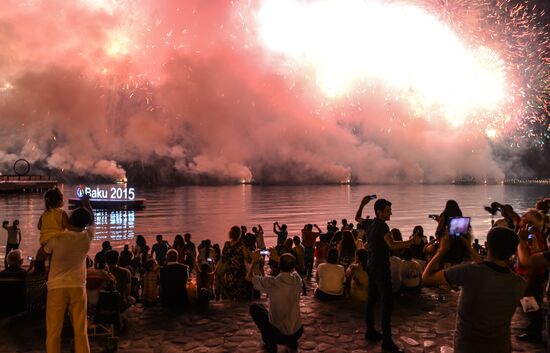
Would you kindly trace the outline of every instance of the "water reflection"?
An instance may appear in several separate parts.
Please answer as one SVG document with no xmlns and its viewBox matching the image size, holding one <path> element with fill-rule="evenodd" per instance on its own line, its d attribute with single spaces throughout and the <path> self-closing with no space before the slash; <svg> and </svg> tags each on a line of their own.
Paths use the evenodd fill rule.
<svg viewBox="0 0 550 353">
<path fill-rule="evenodd" d="M 428 218 L 428 214 L 441 213 L 448 198 L 457 200 L 464 214 L 471 217 L 475 236 L 482 242 L 490 226 L 490 215 L 482 208 L 494 201 L 510 204 L 520 213 L 533 206 L 536 200 L 550 195 L 550 185 L 479 185 L 471 186 L 449 185 L 347 185 L 321 186 L 281 186 L 236 185 L 217 187 L 193 186 L 142 188 L 138 190 L 139 196 L 148 199 L 145 210 L 95 210 L 96 238 L 92 243 L 90 253 L 94 254 L 100 249 L 102 240 L 110 240 L 114 248 L 121 249 L 125 243 L 133 243 L 136 234 L 143 234 L 149 245 L 154 244 L 156 234 L 161 234 L 171 243 L 175 234 L 189 232 L 197 245 L 203 239 L 207 238 L 222 245 L 227 238 L 227 233 L 231 225 L 262 225 L 265 231 L 265 238 L 268 245 L 274 244 L 276 238 L 272 231 L 273 221 L 287 223 L 290 235 L 298 234 L 305 223 L 315 223 L 324 228 L 328 219 L 348 219 L 351 223 L 361 199 L 366 194 L 374 194 L 389 199 L 392 203 L 393 215 L 389 225 L 400 229 L 405 236 L 411 234 L 413 227 L 418 224 L 424 226 L 426 235 L 433 235 L 437 223 Z M 0 220 L 19 219 L 23 237 L 21 246 L 26 256 L 35 254 L 39 246 L 39 233 L 36 227 L 38 220 L 44 209 L 43 197 L 37 194 L 5 195 L 0 194 Z M 0 228 L 0 262 L 4 260 L 6 232 Z M 64 186 L 65 198 L 74 197 L 76 186 Z M 372 203 L 365 208 L 365 215 L 373 216 Z"/>
<path fill-rule="evenodd" d="M 96 239 L 115 241 L 126 240 L 130 240 L 134 238 L 135 234 L 135 210 L 111 210 L 99 209 L 94 211 L 96 228 Z"/>
</svg>

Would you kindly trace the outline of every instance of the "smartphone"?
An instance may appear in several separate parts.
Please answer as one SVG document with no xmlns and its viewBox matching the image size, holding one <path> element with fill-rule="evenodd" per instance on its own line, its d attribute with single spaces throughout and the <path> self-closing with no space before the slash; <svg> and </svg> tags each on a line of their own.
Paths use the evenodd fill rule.
<svg viewBox="0 0 550 353">
<path fill-rule="evenodd" d="M 439 217 L 437 214 L 429 214 L 428 217 L 435 220 Z"/>
<path fill-rule="evenodd" d="M 33 256 L 29 256 L 26 258 L 30 261 L 33 261 L 34 259 L 34 257 Z"/>
<path fill-rule="evenodd" d="M 260 255 L 264 256 L 268 256 L 270 253 L 270 251 L 268 250 L 261 250 L 260 253 Z"/>
<path fill-rule="evenodd" d="M 470 217 L 455 217 L 450 219 L 449 232 L 450 237 L 459 237 L 464 235 L 468 233 L 468 231 L 470 224 Z"/>
<path fill-rule="evenodd" d="M 371 195 L 368 196 L 370 200 L 372 200 L 377 199 L 377 195 L 375 194 Z"/>
<path fill-rule="evenodd" d="M 529 234 L 528 236 L 528 240 L 533 240 L 534 236 L 533 234 Z"/>
<path fill-rule="evenodd" d="M 213 261 L 212 258 L 207 258 L 207 262 L 212 262 Z"/>
</svg>

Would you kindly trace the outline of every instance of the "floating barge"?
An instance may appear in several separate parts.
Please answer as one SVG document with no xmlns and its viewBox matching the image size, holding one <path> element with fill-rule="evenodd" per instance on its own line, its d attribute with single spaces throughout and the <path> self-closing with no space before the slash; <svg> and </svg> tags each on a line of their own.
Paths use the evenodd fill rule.
<svg viewBox="0 0 550 353">
<path fill-rule="evenodd" d="M 93 209 L 141 209 L 145 208 L 146 199 L 141 198 L 139 199 L 128 200 L 120 199 L 90 199 L 90 203 Z M 81 200 L 78 198 L 69 198 L 68 200 L 69 208 L 75 208 L 81 206 Z"/>
<path fill-rule="evenodd" d="M 58 182 L 56 178 L 48 176 L 38 175 L 0 175 L 0 193 L 41 193 L 53 187 L 57 186 Z"/>
</svg>

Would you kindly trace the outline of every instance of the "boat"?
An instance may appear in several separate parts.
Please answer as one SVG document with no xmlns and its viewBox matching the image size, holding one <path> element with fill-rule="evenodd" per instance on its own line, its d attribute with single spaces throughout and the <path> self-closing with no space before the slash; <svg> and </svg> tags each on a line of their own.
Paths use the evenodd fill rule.
<svg viewBox="0 0 550 353">
<path fill-rule="evenodd" d="M 93 209 L 142 209 L 146 207 L 146 199 L 140 198 L 130 200 L 128 199 L 90 199 L 90 203 Z M 69 198 L 68 200 L 69 208 L 75 208 L 81 206 L 81 198 Z"/>
</svg>

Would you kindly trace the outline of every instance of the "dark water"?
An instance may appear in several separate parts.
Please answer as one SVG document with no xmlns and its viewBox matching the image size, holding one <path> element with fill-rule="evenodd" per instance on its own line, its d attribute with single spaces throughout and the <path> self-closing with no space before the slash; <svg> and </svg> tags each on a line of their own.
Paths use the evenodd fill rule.
<svg viewBox="0 0 550 353">
<path fill-rule="evenodd" d="M 136 197 L 147 199 L 147 207 L 141 211 L 108 211 L 96 210 L 97 235 L 91 253 L 95 253 L 103 240 L 109 239 L 115 248 L 120 248 L 126 243 L 132 243 L 136 234 L 143 234 L 149 243 L 153 242 L 156 235 L 162 233 L 171 244 L 176 233 L 190 232 L 197 243 L 206 238 L 223 244 L 231 225 L 246 225 L 250 228 L 260 223 L 264 228 L 268 245 L 273 244 L 275 240 L 272 230 L 272 222 L 277 221 L 288 224 L 291 235 L 298 234 L 304 223 L 316 223 L 323 228 L 328 219 L 346 218 L 352 222 L 361 198 L 367 194 L 376 194 L 393 202 L 393 214 L 389 226 L 400 228 L 406 238 L 417 224 L 423 225 L 427 235 L 432 235 L 435 230 L 436 223 L 428 218 L 428 214 L 441 212 L 447 199 L 458 200 L 465 216 L 471 216 L 475 238 L 484 239 L 490 224 L 489 214 L 482 207 L 493 201 L 511 204 L 518 212 L 533 206 L 537 199 L 550 196 L 550 185 L 489 185 L 466 186 L 454 185 L 417 185 L 305 186 L 272 186 L 236 185 L 211 187 L 161 187 L 153 189 L 136 189 Z M 24 194 L 20 195 L 0 195 L 0 218 L 10 220 L 20 219 L 23 236 L 22 247 L 25 256 L 34 255 L 39 245 L 39 233 L 35 226 L 44 208 L 41 195 Z M 2 230 L 0 234 L 0 261 L 4 259 L 6 232 Z M 74 197 L 76 186 L 62 185 L 66 197 Z M 365 214 L 373 216 L 372 203 L 365 207 Z"/>
</svg>

